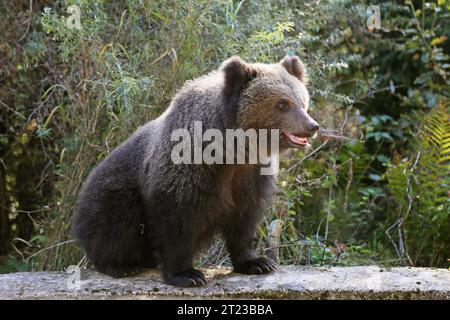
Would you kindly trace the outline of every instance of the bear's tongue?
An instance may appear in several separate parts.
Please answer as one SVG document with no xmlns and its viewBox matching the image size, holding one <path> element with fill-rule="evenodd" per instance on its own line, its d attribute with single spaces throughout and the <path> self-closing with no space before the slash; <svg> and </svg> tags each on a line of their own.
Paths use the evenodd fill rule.
<svg viewBox="0 0 450 320">
<path fill-rule="evenodd" d="M 284 131 L 285 135 L 295 144 L 302 145 L 307 145 L 308 143 L 308 139 L 305 137 L 298 137 L 287 131 Z"/>
</svg>

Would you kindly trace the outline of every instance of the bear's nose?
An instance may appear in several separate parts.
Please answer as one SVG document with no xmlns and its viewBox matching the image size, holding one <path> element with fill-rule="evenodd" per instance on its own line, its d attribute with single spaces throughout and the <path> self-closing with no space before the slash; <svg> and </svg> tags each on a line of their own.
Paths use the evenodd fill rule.
<svg viewBox="0 0 450 320">
<path fill-rule="evenodd" d="M 312 122 L 314 123 L 309 124 L 307 127 L 308 130 L 312 132 L 315 132 L 319 130 L 319 126 L 317 122 Z"/>
</svg>

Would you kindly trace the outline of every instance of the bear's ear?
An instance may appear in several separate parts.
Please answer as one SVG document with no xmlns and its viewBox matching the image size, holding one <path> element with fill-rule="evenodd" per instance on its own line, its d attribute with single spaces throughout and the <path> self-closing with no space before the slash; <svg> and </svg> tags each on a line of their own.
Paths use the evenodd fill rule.
<svg viewBox="0 0 450 320">
<path fill-rule="evenodd" d="M 306 83 L 307 79 L 306 69 L 302 61 L 296 56 L 288 56 L 288 55 L 280 61 L 280 63 L 289 73 L 297 78 L 301 81 L 305 83 Z"/>
<path fill-rule="evenodd" d="M 253 69 L 252 66 L 240 58 L 235 56 L 228 59 L 222 63 L 220 69 L 224 74 L 225 81 L 224 88 L 224 94 L 227 96 L 237 95 L 244 88 L 245 88 L 249 81 L 256 77 L 256 70 Z"/>
</svg>

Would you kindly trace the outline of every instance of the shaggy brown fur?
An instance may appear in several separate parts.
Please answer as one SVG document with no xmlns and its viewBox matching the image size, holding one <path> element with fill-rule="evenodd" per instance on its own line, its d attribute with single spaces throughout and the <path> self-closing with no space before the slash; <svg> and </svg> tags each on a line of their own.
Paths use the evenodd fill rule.
<svg viewBox="0 0 450 320">
<path fill-rule="evenodd" d="M 228 128 L 281 129 L 305 138 L 313 135 L 318 128 L 317 124 L 307 113 L 309 99 L 305 84 L 305 69 L 298 57 L 287 57 L 278 64 L 248 64 L 236 56 L 223 63 L 220 69 L 187 83 L 174 98 L 170 106 L 163 115 L 140 128 L 127 140 L 118 147 L 91 172 L 79 195 L 73 227 L 74 234 L 85 251 L 88 258 L 99 271 L 117 277 L 134 274 L 143 268 L 161 266 L 166 283 L 181 286 L 197 286 L 205 283 L 204 275 L 193 267 L 193 256 L 217 233 L 221 233 L 225 239 L 235 271 L 250 274 L 259 274 L 273 271 L 276 267 L 272 260 L 257 256 L 251 247 L 254 233 L 265 209 L 274 192 L 275 177 L 261 175 L 259 165 L 216 164 L 212 165 L 174 164 L 171 159 L 171 150 L 177 142 L 171 141 L 171 134 L 174 129 L 186 128 L 192 132 L 194 121 L 202 121 L 203 129 L 216 128 L 223 132 Z M 280 139 L 281 150 L 296 146 L 284 134 Z"/>
</svg>

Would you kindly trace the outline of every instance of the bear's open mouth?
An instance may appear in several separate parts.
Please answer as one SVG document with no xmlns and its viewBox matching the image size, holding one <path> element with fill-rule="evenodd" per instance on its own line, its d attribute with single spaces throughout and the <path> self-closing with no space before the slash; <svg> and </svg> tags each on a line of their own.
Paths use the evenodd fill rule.
<svg viewBox="0 0 450 320">
<path fill-rule="evenodd" d="M 308 143 L 308 139 L 305 137 L 300 137 L 293 134 L 287 131 L 283 130 L 284 135 L 288 138 L 290 142 L 291 142 L 295 145 L 302 146 L 306 146 Z"/>
</svg>

